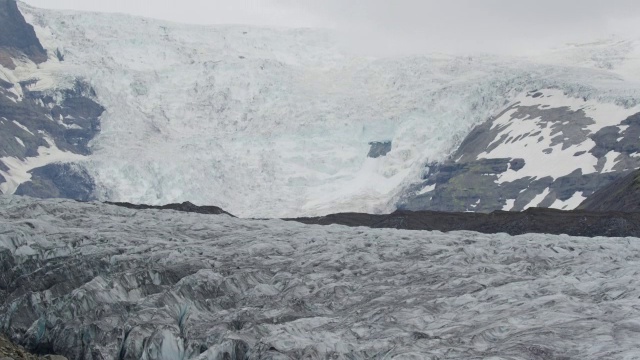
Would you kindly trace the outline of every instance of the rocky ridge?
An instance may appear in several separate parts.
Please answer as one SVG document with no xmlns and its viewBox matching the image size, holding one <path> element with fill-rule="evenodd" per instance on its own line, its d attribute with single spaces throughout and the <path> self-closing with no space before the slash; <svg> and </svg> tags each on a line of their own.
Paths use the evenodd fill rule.
<svg viewBox="0 0 640 360">
<path fill-rule="evenodd" d="M 85 80 L 71 76 L 61 76 L 58 71 L 64 60 L 60 53 L 47 53 L 36 36 L 33 26 L 27 23 L 14 0 L 1 0 L 0 5 L 0 19 L 4 26 L 0 38 L 0 193 L 27 195 L 43 198 L 62 197 L 86 201 L 92 199 L 93 181 L 84 168 L 77 163 L 91 153 L 89 143 L 100 130 L 100 117 L 105 109 L 95 101 L 96 94 L 93 89 Z"/>
<path fill-rule="evenodd" d="M 446 162 L 429 164 L 426 168 L 422 183 L 404 195 L 399 204 L 399 209 L 456 212 L 491 212 L 496 210 L 521 211 L 531 207 L 552 208 L 566 210 L 574 209 L 596 191 L 640 167 L 640 109 L 633 106 L 597 104 L 586 99 L 577 99 L 556 90 L 530 91 L 518 99 L 499 114 L 474 128 Z"/>
<path fill-rule="evenodd" d="M 608 185 L 598 190 L 580 205 L 579 209 L 587 211 L 600 212 L 620 211 L 623 212 L 640 212 L 640 171 L 634 171 L 625 176 L 620 178 Z"/>
</svg>

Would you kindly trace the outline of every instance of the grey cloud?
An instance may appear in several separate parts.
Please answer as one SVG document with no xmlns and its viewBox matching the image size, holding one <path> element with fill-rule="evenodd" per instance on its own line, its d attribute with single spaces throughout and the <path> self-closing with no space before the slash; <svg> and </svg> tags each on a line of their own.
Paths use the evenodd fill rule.
<svg viewBox="0 0 640 360">
<path fill-rule="evenodd" d="M 26 0 L 36 6 L 99 11 L 115 11 L 185 22 L 206 24 L 223 23 L 242 23 L 256 25 L 302 27 L 332 27 L 342 34 L 346 44 L 354 49 L 379 54 L 400 54 L 434 52 L 475 52 L 522 53 L 568 42 L 588 41 L 622 31 L 634 31 L 636 22 L 640 17 L 640 2 L 635 0 L 544 0 L 532 1 L 510 0 L 205 0 L 157 1 L 113 0 Z"/>
</svg>

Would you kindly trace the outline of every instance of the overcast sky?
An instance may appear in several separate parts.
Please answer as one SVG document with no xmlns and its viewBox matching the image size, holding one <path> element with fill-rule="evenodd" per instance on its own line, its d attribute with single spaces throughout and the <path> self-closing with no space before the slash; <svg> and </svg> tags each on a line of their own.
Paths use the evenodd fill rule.
<svg viewBox="0 0 640 360">
<path fill-rule="evenodd" d="M 612 34 L 640 36 L 640 0 L 634 0 L 259 0 L 28 0 L 24 1 L 37 7 L 99 11 L 120 12 L 187 23 L 208 24 L 242 24 L 295 27 L 321 27 L 338 29 L 353 44 L 358 44 L 365 50 L 375 50 L 393 54 L 436 52 L 449 52 L 464 53 L 481 51 L 505 53 L 530 52 L 568 42 L 584 42 L 606 37 Z"/>
</svg>

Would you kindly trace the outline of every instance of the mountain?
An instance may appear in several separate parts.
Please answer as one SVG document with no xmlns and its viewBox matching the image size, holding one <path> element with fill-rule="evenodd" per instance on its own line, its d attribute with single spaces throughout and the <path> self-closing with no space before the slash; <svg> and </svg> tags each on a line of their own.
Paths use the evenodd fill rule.
<svg viewBox="0 0 640 360">
<path fill-rule="evenodd" d="M 573 98 L 557 90 L 539 90 L 520 95 L 514 102 L 499 114 L 473 129 L 447 161 L 429 164 L 420 185 L 401 202 L 400 208 L 407 210 L 470 211 L 490 212 L 494 210 L 521 211 L 531 207 L 547 207 L 565 210 L 572 210 L 600 188 L 640 167 L 640 108 L 598 103 L 584 98 Z"/>
<path fill-rule="evenodd" d="M 328 30 L 259 28 L 243 26 L 192 26 L 122 15 L 45 10 L 18 3 L 19 13 L 0 8 L 26 34 L 32 26 L 37 38 L 28 37 L 30 44 L 3 43 L 25 56 L 10 55 L 15 68 L 2 66 L 0 74 L 4 87 L 0 88 L 2 141 L 0 147 L 0 189 L 3 193 L 157 205 L 189 201 L 197 205 L 214 204 L 242 217 L 285 217 L 316 216 L 339 212 L 391 213 L 396 210 L 472 211 L 519 210 L 537 206 L 571 210 L 597 189 L 640 167 L 635 138 L 639 94 L 638 41 L 614 39 L 583 45 L 573 45 L 534 57 L 432 55 L 378 58 L 356 54 L 338 46 L 337 35 Z M 46 62 L 27 54 L 41 48 L 47 53 Z"/>
<path fill-rule="evenodd" d="M 95 100 L 95 91 L 81 78 L 59 73 L 62 60 L 55 52 L 47 52 L 37 38 L 33 27 L 27 23 L 19 10 L 15 1 L 1 0 L 0 5 L 0 15 L 3 30 L 0 37 L 0 193 L 28 195 L 45 198 L 60 197 L 88 200 L 93 198 L 93 181 L 85 169 L 75 163 L 90 154 L 89 141 L 99 132 L 99 119 L 104 109 Z"/>
<path fill-rule="evenodd" d="M 70 359 L 148 359 L 152 360 L 197 359 L 411 359 L 424 358 L 629 359 L 636 355 L 640 290 L 637 285 L 639 242 L 633 239 L 599 238 L 594 240 L 565 236 L 427 232 L 306 225 L 278 220 L 253 220 L 161 210 L 136 210 L 98 203 L 84 203 L 66 200 L 37 200 L 25 197 L 0 196 L 0 331 L 33 352 L 62 354 Z"/>
<path fill-rule="evenodd" d="M 609 211 L 630 212 L 640 212 L 640 171 L 635 171 L 627 175 L 612 182 L 606 186 L 601 188 L 581 204 L 578 208 L 588 211 L 592 211 L 605 212 Z"/>
</svg>

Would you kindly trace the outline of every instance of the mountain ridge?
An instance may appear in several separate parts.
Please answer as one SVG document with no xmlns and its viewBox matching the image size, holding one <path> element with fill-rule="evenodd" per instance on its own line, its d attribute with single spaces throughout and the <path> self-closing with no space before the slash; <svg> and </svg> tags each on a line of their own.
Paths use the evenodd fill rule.
<svg viewBox="0 0 640 360">
<path fill-rule="evenodd" d="M 636 170 L 603 187 L 597 191 L 580 205 L 577 209 L 589 211 L 600 211 L 598 212 L 609 211 L 640 212 L 640 171 Z"/>
</svg>

